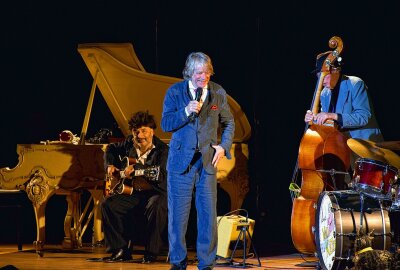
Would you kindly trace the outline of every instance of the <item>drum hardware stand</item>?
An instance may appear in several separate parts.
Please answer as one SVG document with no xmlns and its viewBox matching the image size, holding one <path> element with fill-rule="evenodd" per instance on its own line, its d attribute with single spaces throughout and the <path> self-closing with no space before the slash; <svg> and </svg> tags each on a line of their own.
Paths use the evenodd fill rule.
<svg viewBox="0 0 400 270">
<path fill-rule="evenodd" d="M 360 232 L 362 232 L 363 226 L 363 221 L 364 209 L 363 211 L 364 203 L 364 195 L 361 191 L 360 193 L 360 227 L 359 225 Z"/>
<path fill-rule="evenodd" d="M 386 248 L 386 236 L 389 236 L 392 240 L 393 238 L 393 236 L 391 231 L 388 232 L 390 233 L 386 233 L 385 228 L 383 225 L 382 230 L 383 228 L 383 233 L 381 234 L 375 234 L 378 235 L 382 235 L 383 237 L 383 246 L 385 250 Z M 379 207 L 379 212 L 380 210 L 382 217 L 383 215 L 383 208 L 384 210 L 382 200 L 378 200 L 380 208 Z M 389 221 L 390 223 L 390 220 Z"/>
<path fill-rule="evenodd" d="M 334 174 L 341 174 L 346 175 L 350 174 L 348 172 L 338 171 L 332 168 L 333 169 L 328 170 L 320 169 L 315 171 L 326 173 L 329 173 L 331 177 L 334 187 L 334 190 L 337 190 L 336 181 L 336 180 L 334 176 L 336 175 Z"/>
<path fill-rule="evenodd" d="M 372 212 L 375 210 L 383 211 L 382 200 L 378 200 L 378 201 L 380 208 L 378 209 L 379 208 L 373 209 L 375 208 L 369 208 L 364 211 L 364 193 L 362 192 L 360 192 L 360 224 L 359 229 L 360 233 L 363 233 L 363 224 L 364 212 Z M 375 235 L 382 236 L 387 236 L 392 237 L 392 233 L 390 232 L 388 233 L 375 234 Z M 383 242 L 384 240 L 383 246 L 386 247 L 386 239 L 387 238 L 383 237 Z M 365 233 L 367 233 L 366 230 Z"/>
<path fill-rule="evenodd" d="M 378 199 L 379 206 L 381 207 L 377 208 L 367 208 L 365 211 L 363 210 L 364 194 L 363 192 L 360 192 L 360 200 L 361 204 L 360 209 L 360 231 L 362 234 L 363 226 L 362 222 L 363 220 L 363 213 L 365 212 L 370 213 L 376 211 L 384 212 L 382 211 L 385 210 L 390 211 L 390 207 L 384 207 L 383 202 L 384 199 Z M 385 232 L 385 230 L 381 233 L 374 233 L 374 236 L 382 236 L 383 238 L 383 246 L 385 250 L 386 248 L 386 237 L 390 237 L 393 241 L 394 235 L 393 231 Z M 396 246 L 393 242 L 391 248 L 396 248 Z M 377 198 L 374 197 L 374 199 L 377 199 Z M 366 230 L 365 233 L 367 233 Z"/>
<path fill-rule="evenodd" d="M 350 238 L 351 237 L 356 237 L 356 233 L 336 233 L 335 236 L 345 236 Z"/>
</svg>

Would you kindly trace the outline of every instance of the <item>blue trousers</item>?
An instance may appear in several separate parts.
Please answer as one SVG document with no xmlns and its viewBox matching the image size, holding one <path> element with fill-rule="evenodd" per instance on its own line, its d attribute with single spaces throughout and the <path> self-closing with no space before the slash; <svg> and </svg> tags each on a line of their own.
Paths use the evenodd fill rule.
<svg viewBox="0 0 400 270">
<path fill-rule="evenodd" d="M 197 213 L 197 230 L 198 232 L 196 245 L 197 257 L 199 261 L 198 268 L 213 267 L 215 264 L 217 245 L 217 215 L 216 211 L 217 193 L 217 182 L 215 174 L 208 174 L 203 168 L 202 159 L 200 154 L 196 154 L 191 164 L 186 172 L 182 174 L 168 172 L 168 230 L 170 263 L 177 265 L 185 261 L 187 257 L 186 239 L 185 239 L 190 211 L 193 192 L 195 189 L 195 201 Z"/>
</svg>

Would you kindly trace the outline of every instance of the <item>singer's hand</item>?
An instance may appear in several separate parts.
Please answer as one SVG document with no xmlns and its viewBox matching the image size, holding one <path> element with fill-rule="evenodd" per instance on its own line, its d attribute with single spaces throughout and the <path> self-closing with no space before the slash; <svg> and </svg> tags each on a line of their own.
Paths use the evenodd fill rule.
<svg viewBox="0 0 400 270">
<path fill-rule="evenodd" d="M 194 100 L 193 100 L 191 101 L 190 101 L 186 107 L 186 111 L 187 111 L 189 115 L 194 112 L 194 113 L 198 114 L 200 110 L 200 103 L 198 101 Z"/>
<path fill-rule="evenodd" d="M 215 167 L 217 167 L 218 164 L 221 159 L 225 156 L 225 152 L 224 148 L 219 145 L 213 145 L 211 146 L 215 149 L 215 153 L 213 157 L 212 164 Z"/>
</svg>

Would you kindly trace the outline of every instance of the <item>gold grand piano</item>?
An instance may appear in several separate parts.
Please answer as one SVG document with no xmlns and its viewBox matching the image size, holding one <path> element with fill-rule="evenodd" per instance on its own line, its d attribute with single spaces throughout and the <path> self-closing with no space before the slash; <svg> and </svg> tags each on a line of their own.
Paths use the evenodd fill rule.
<svg viewBox="0 0 400 270">
<path fill-rule="evenodd" d="M 85 144 L 85 139 L 96 89 L 99 89 L 122 133 L 127 136 L 129 132 L 127 121 L 134 111 L 143 110 L 149 110 L 160 122 L 162 111 L 162 105 L 165 93 L 168 87 L 181 79 L 146 72 L 136 55 L 132 45 L 128 43 L 109 44 L 105 43 L 94 44 L 80 44 L 77 48 L 94 79 L 92 86 L 88 105 L 82 129 L 78 144 L 55 142 L 44 142 L 40 144 L 17 144 L 17 153 L 19 157 L 19 161 L 16 167 L 11 169 L 7 167 L 0 169 L 0 189 L 13 189 L 24 190 L 33 204 L 37 227 L 37 237 L 34 245 L 38 254 L 43 257 L 45 240 L 45 208 L 50 197 L 54 195 L 66 195 L 68 207 L 64 223 L 64 230 L 65 236 L 62 244 L 63 248 L 75 248 L 81 245 L 82 237 L 90 219 L 93 218 L 93 243 L 100 243 L 103 239 L 101 227 L 101 214 L 98 210 L 99 203 L 102 198 L 104 181 L 103 155 L 106 144 Z M 247 162 L 249 154 L 246 142 L 250 137 L 251 129 L 247 118 L 237 102 L 228 95 L 228 102 L 235 119 L 236 128 L 233 145 L 231 149 L 232 160 L 225 159 L 219 164 L 217 177 L 220 185 L 230 196 L 231 210 L 239 209 L 249 189 L 248 182 Z M 88 190 L 91 196 L 83 211 L 79 207 L 80 193 L 83 189 Z M 156 135 L 165 142 L 169 142 L 171 134 L 165 133 L 160 129 L 156 129 Z M 150 99 L 143 98 L 143 91 L 151 92 Z M 87 211 L 91 202 L 92 210 Z M 83 221 L 86 214 L 86 223 Z"/>
</svg>

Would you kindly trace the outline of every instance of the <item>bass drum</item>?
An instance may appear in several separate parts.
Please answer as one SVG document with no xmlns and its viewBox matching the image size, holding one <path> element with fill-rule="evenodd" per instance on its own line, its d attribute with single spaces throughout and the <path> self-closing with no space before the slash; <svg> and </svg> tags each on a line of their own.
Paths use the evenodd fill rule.
<svg viewBox="0 0 400 270">
<path fill-rule="evenodd" d="M 350 190 L 344 191 L 326 191 L 321 193 L 318 199 L 316 214 L 316 244 L 318 257 L 321 268 L 326 270 L 335 269 L 345 269 L 346 266 L 351 266 L 351 260 L 354 254 L 354 242 L 356 233 L 360 226 L 361 207 L 360 194 Z M 390 220 L 387 210 L 384 210 L 377 200 L 364 195 L 363 214 L 363 219 L 362 224 L 367 233 L 373 231 L 374 235 L 373 248 L 381 250 L 387 250 L 391 247 Z"/>
</svg>

